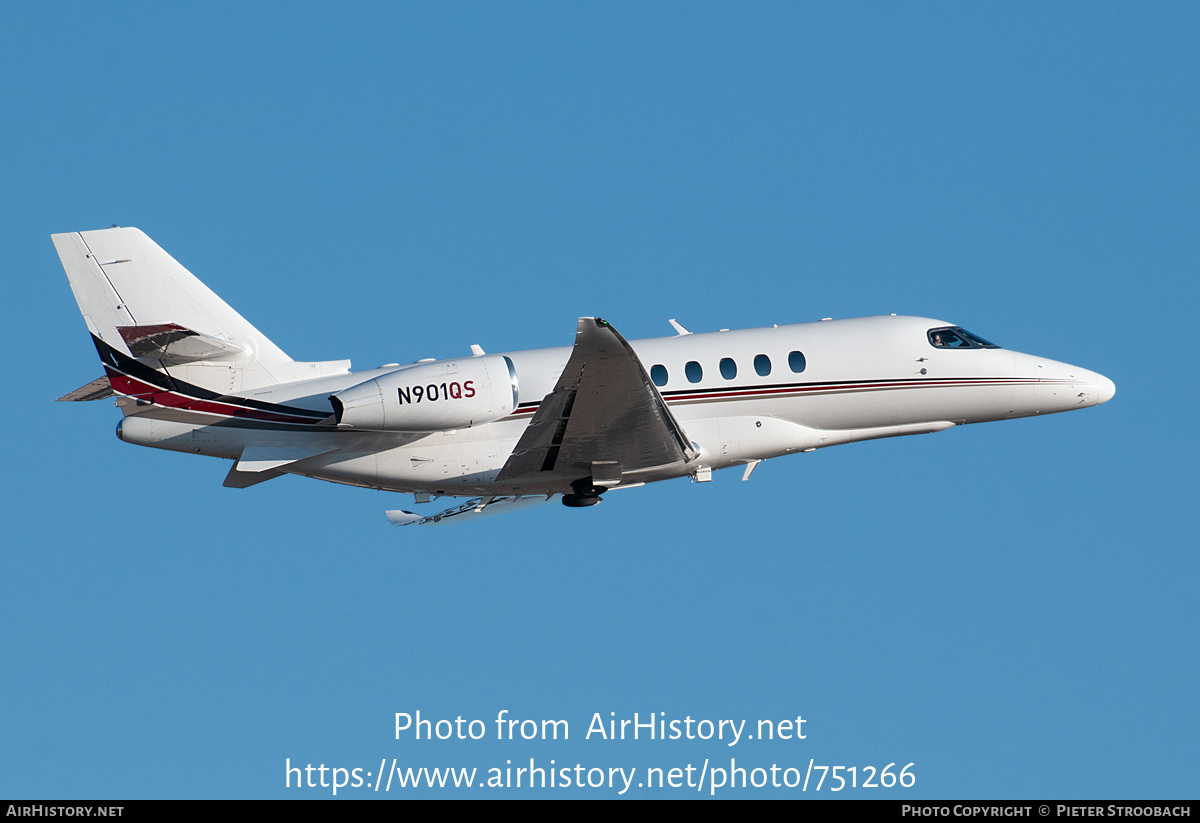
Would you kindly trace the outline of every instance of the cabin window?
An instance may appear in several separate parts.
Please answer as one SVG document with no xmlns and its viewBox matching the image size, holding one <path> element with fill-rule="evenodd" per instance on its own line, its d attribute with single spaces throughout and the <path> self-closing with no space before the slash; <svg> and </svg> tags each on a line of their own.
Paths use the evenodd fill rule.
<svg viewBox="0 0 1200 823">
<path fill-rule="evenodd" d="M 802 352 L 798 351 L 791 351 L 788 357 L 788 363 L 792 372 L 796 373 L 800 373 L 804 371 L 806 367 L 806 359 Z"/>
<path fill-rule="evenodd" d="M 652 380 L 656 386 L 661 387 L 665 386 L 668 381 L 668 373 L 666 368 L 662 365 L 657 364 L 651 367 L 650 375 Z"/>
<path fill-rule="evenodd" d="M 965 349 L 974 348 L 998 348 L 1000 347 L 966 331 L 960 327 L 947 327 L 928 330 L 927 336 L 931 345 L 937 348 Z"/>
<path fill-rule="evenodd" d="M 737 372 L 737 367 L 735 361 L 730 358 L 723 358 L 720 362 L 719 366 L 722 377 L 727 380 L 732 380 L 736 378 Z"/>
<path fill-rule="evenodd" d="M 685 374 L 689 382 L 693 383 L 697 383 L 701 381 L 703 377 L 703 371 L 701 365 L 695 361 L 689 361 L 685 366 Z"/>
<path fill-rule="evenodd" d="M 757 374 L 761 376 L 768 376 L 771 372 L 771 362 L 769 357 L 764 354 L 757 354 L 754 359 L 754 367 Z"/>
</svg>

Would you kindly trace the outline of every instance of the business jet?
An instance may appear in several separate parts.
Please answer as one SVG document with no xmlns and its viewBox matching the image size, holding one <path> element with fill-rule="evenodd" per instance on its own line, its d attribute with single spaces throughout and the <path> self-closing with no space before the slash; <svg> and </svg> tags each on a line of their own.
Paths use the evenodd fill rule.
<svg viewBox="0 0 1200 823">
<path fill-rule="evenodd" d="M 116 435 L 127 443 L 233 460 L 223 485 L 242 489 L 287 474 L 414 495 L 417 504 L 448 496 L 468 500 L 438 513 L 386 512 L 394 525 L 451 523 L 556 500 L 574 508 L 595 505 L 606 493 L 673 478 L 710 482 L 714 470 L 741 466 L 744 481 L 764 459 L 858 441 L 942 431 L 953 426 L 1068 411 L 1106 403 L 1115 395 L 1114 382 L 1093 371 L 1000 347 L 952 323 L 920 317 L 890 316 L 834 320 L 766 328 L 693 333 L 672 319 L 673 336 L 628 342 L 606 319 L 579 317 L 573 346 L 491 354 L 472 344 L 471 355 L 351 372 L 349 361 L 295 362 L 139 229 L 117 227 L 52 236 L 106 375 L 59 399 L 79 402 L 114 397 L 123 414 Z"/>
</svg>

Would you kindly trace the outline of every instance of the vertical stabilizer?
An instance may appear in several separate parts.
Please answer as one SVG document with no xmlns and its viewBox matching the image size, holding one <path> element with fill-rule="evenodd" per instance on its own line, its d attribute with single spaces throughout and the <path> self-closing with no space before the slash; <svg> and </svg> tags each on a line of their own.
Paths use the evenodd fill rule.
<svg viewBox="0 0 1200 823">
<path fill-rule="evenodd" d="M 263 386 L 346 372 L 350 362 L 304 363 L 294 361 L 139 229 L 116 227 L 104 230 L 55 234 L 52 238 L 90 333 L 101 343 L 174 378 L 221 393 L 235 393 Z"/>
</svg>

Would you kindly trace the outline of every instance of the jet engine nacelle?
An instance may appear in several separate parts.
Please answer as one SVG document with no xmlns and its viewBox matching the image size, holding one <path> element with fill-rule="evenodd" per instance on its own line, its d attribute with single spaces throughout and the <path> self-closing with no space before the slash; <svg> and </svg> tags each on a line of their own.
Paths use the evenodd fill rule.
<svg viewBox="0 0 1200 823">
<path fill-rule="evenodd" d="M 465 428 L 503 418 L 517 408 L 518 386 L 513 362 L 506 356 L 484 356 L 424 364 L 396 370 L 346 389 L 330 396 L 339 429 L 418 432 Z"/>
</svg>

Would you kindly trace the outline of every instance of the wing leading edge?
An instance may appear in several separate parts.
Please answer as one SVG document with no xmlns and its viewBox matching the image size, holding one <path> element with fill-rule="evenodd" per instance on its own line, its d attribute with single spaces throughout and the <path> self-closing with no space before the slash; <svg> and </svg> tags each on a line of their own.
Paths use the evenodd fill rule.
<svg viewBox="0 0 1200 823">
<path fill-rule="evenodd" d="M 606 320 L 580 317 L 574 349 L 553 391 L 544 398 L 496 480 L 520 494 L 563 493 L 566 505 L 590 505 L 599 501 L 599 493 L 621 484 L 624 476 L 652 470 L 668 470 L 694 460 L 698 455 L 627 341 Z"/>
</svg>

